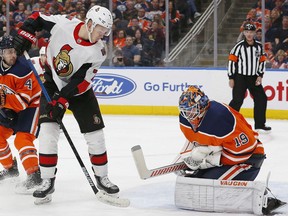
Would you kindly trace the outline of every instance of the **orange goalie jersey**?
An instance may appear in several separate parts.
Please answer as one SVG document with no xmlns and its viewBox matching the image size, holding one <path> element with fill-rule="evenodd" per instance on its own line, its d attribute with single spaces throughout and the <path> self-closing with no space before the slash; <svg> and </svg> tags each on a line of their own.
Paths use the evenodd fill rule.
<svg viewBox="0 0 288 216">
<path fill-rule="evenodd" d="M 4 88 L 6 95 L 6 102 L 4 108 L 12 109 L 17 113 L 27 108 L 34 107 L 39 107 L 40 98 L 41 92 L 41 88 L 35 76 L 27 63 L 26 59 L 23 57 L 18 57 L 16 63 L 12 67 L 5 71 L 1 66 L 0 69 L 0 88 Z"/>
<path fill-rule="evenodd" d="M 237 164 L 244 163 L 254 154 L 264 154 L 263 144 L 258 140 L 258 133 L 252 130 L 251 126 L 247 122 L 242 115 L 228 106 L 221 103 L 215 101 L 211 101 L 210 106 L 204 118 L 199 126 L 196 131 L 193 130 L 189 122 L 183 117 L 179 114 L 180 122 L 180 128 L 187 139 L 191 142 L 196 142 L 201 145 L 205 145 L 220 146 L 224 149 L 222 151 L 221 162 L 224 165 L 233 165 Z"/>
</svg>

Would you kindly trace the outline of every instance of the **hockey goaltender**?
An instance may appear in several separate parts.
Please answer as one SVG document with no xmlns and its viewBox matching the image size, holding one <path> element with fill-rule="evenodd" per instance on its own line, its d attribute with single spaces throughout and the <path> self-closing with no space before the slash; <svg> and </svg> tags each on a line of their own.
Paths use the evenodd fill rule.
<svg viewBox="0 0 288 216">
<path fill-rule="evenodd" d="M 177 158 L 175 162 L 183 161 L 190 168 L 177 177 L 175 193 L 175 202 L 177 207 L 187 209 L 202 211 L 246 213 L 253 213 L 259 215 L 265 215 L 269 214 L 276 209 L 286 204 L 275 197 L 264 183 L 254 181 L 258 174 L 265 158 L 263 144 L 259 141 L 257 132 L 253 130 L 242 115 L 227 105 L 209 99 L 201 89 L 197 86 L 190 86 L 181 95 L 179 101 L 179 107 L 180 113 L 179 118 L 181 130 L 188 141 Z"/>
</svg>

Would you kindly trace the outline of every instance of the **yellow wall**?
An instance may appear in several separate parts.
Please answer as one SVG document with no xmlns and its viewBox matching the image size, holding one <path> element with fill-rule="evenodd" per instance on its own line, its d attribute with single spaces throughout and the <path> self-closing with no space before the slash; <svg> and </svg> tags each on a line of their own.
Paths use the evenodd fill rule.
<svg viewBox="0 0 288 216">
<path fill-rule="evenodd" d="M 130 106 L 110 105 L 100 105 L 101 110 L 102 114 L 113 114 L 134 115 L 178 115 L 178 111 L 177 107 L 173 106 Z M 288 119 L 288 110 L 267 110 L 267 118 L 274 119 Z M 244 116 L 248 118 L 252 118 L 253 116 L 253 109 L 246 108 L 242 108 L 240 111 Z"/>
</svg>

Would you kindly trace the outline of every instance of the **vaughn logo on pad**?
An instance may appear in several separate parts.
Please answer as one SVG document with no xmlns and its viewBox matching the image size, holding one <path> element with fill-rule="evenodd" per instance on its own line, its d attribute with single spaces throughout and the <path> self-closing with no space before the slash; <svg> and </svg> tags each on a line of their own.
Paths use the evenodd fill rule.
<svg viewBox="0 0 288 216">
<path fill-rule="evenodd" d="M 110 74 L 100 73 L 102 74 L 97 74 L 93 79 L 93 89 L 98 98 L 114 98 L 126 96 L 130 94 L 135 91 L 136 87 L 136 83 L 134 81 L 127 77 L 119 75 L 114 74 Z"/>
</svg>

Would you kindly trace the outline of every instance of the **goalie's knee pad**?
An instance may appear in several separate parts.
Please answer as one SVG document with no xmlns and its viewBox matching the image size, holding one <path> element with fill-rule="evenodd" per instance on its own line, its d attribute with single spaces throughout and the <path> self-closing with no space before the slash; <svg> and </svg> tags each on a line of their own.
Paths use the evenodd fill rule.
<svg viewBox="0 0 288 216">
<path fill-rule="evenodd" d="M 175 190 L 175 205 L 180 208 L 194 210 L 198 211 L 221 212 L 246 213 L 253 213 L 259 215 L 263 214 L 262 213 L 263 204 L 265 200 L 264 194 L 266 189 L 266 185 L 260 182 L 246 181 L 235 181 L 217 180 L 205 179 L 191 178 L 178 176 L 177 178 Z"/>
</svg>

